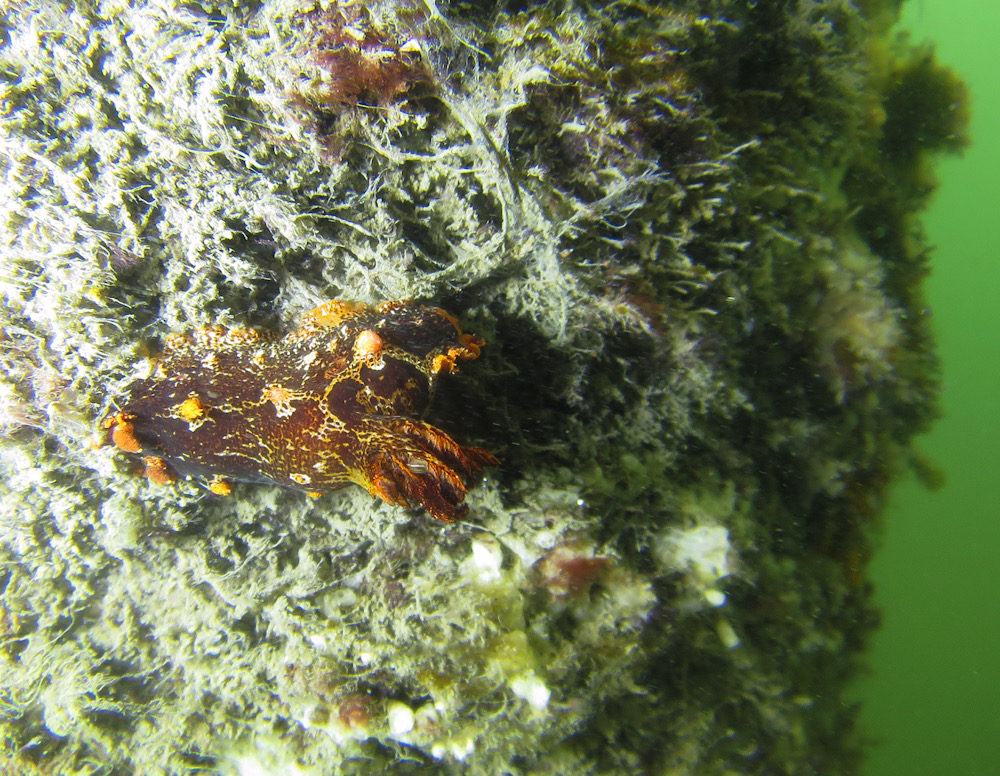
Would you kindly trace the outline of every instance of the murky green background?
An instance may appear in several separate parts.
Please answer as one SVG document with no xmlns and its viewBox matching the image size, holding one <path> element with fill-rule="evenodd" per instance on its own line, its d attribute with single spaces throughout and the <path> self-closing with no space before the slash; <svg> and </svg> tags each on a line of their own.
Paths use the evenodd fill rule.
<svg viewBox="0 0 1000 776">
<path fill-rule="evenodd" d="M 972 145 L 963 159 L 944 159 L 937 169 L 942 186 L 925 221 L 930 242 L 937 246 L 928 289 L 945 369 L 944 418 L 920 445 L 947 473 L 948 485 L 930 494 L 911 480 L 900 484 L 888 512 L 885 543 L 872 568 L 878 597 L 885 614 L 883 629 L 876 637 L 871 657 L 874 675 L 861 686 L 867 728 L 883 741 L 872 753 L 864 776 L 1000 775 L 1000 402 L 1000 53 L 1000 4 L 992 0 L 909 0 L 903 22 L 917 40 L 933 38 L 941 59 L 966 78 L 972 93 Z"/>
</svg>

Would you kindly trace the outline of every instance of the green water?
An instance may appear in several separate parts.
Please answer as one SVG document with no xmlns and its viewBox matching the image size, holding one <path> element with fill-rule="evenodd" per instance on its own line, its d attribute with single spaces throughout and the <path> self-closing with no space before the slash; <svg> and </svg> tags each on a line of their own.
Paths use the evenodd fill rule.
<svg viewBox="0 0 1000 776">
<path fill-rule="evenodd" d="M 864 776 L 952 774 L 971 776 L 1000 774 L 1000 508 L 996 488 L 1000 483 L 1000 195 L 1000 56 L 996 54 L 1000 33 L 1000 5 L 992 0 L 913 0 L 907 5 L 903 24 L 917 39 L 935 39 L 940 57 L 967 80 L 972 93 L 972 146 L 962 159 L 944 159 L 937 168 L 942 187 L 924 221 L 930 241 L 937 248 L 928 288 L 945 369 L 944 417 L 920 447 L 947 471 L 948 484 L 937 493 L 929 493 L 911 481 L 900 484 L 888 512 L 885 543 L 872 568 L 885 618 L 870 655 L 873 675 L 862 687 L 867 728 L 883 741 L 872 753 Z"/>
</svg>

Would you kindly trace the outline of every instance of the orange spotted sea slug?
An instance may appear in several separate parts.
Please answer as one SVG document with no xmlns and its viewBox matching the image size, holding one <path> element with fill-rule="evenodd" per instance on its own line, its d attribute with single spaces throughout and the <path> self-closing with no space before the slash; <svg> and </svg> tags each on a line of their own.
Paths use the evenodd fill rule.
<svg viewBox="0 0 1000 776">
<path fill-rule="evenodd" d="M 214 493 L 228 494 L 231 481 L 279 484 L 318 495 L 353 481 L 392 505 L 421 506 L 438 519 L 450 522 L 465 515 L 466 478 L 499 461 L 483 448 L 461 446 L 443 432 L 419 419 L 430 403 L 439 373 L 454 371 L 460 361 L 476 359 L 484 341 L 463 332 L 455 319 L 441 309 L 424 307 L 409 301 L 388 302 L 375 307 L 333 300 L 304 315 L 300 329 L 280 338 L 260 332 L 209 327 L 169 338 L 151 376 L 133 383 L 124 402 L 101 422 L 112 444 L 141 460 L 146 478 L 166 485 L 182 475 L 208 476 Z"/>
</svg>

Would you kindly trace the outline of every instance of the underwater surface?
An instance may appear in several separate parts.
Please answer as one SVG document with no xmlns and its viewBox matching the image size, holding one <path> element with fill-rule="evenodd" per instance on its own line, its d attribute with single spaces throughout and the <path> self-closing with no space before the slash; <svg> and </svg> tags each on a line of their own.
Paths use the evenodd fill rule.
<svg viewBox="0 0 1000 776">
<path fill-rule="evenodd" d="M 990 772 L 995 731 L 995 602 L 988 499 L 974 488 L 992 462 L 995 325 L 977 319 L 997 298 L 984 231 L 996 198 L 982 144 L 957 164 L 942 159 L 966 138 L 963 74 L 978 98 L 974 139 L 994 137 L 965 41 L 934 54 L 895 36 L 897 0 L 445 3 L 430 0 L 90 3 L 48 1 L 0 6 L 0 772 L 26 774 L 353 774 L 789 776 Z M 948 30 L 925 2 L 910 17 L 936 38 Z M 923 227 L 938 168 L 946 189 Z M 949 4 L 947 22 L 987 31 Z M 946 206 L 957 190 L 973 204 Z"/>
<path fill-rule="evenodd" d="M 993 50 L 1000 33 L 1000 6 L 981 0 L 926 0 L 906 4 L 902 24 L 916 39 L 933 39 L 941 60 L 954 68 L 969 86 L 972 102 L 971 143 L 963 159 L 942 158 L 937 169 L 941 187 L 924 219 L 929 241 L 936 249 L 927 289 L 944 370 L 943 417 L 918 446 L 945 471 L 948 484 L 933 494 L 909 479 L 898 485 L 887 513 L 884 544 L 872 564 L 877 603 L 884 608 L 883 626 L 873 639 L 870 677 L 860 690 L 866 707 L 861 719 L 881 743 L 870 750 L 865 776 L 927 776 L 945 773 L 984 776 L 997 773 L 1000 766 L 1000 583 L 996 560 L 1000 552 L 1000 523 L 996 487 L 1000 452 L 1000 409 L 996 397 L 1000 342 L 1000 226 L 996 215 L 1000 183 L 1000 73 Z"/>
</svg>

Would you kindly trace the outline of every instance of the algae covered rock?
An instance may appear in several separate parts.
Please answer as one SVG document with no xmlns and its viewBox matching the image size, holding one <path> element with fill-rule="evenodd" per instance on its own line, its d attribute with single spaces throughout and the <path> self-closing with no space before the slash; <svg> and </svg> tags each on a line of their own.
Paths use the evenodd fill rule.
<svg viewBox="0 0 1000 776">
<path fill-rule="evenodd" d="M 15 773 L 854 774 L 864 740 L 843 697 L 878 619 L 866 574 L 887 483 L 916 457 L 910 441 L 934 419 L 939 373 L 920 285 L 929 260 L 916 217 L 934 186 L 928 160 L 964 144 L 964 90 L 930 52 L 892 34 L 898 2 L 447 3 L 277 0 L 259 3 L 7 3 L 0 42 L 0 289 L 3 293 L 0 392 L 0 758 Z M 349 487 L 319 497 L 266 485 L 146 482 L 98 428 L 171 335 L 214 326 L 241 332 L 239 341 L 292 331 L 303 313 L 335 298 L 369 305 L 404 298 L 454 314 L 471 362 L 440 380 L 425 423 L 502 464 L 469 485 L 467 517 L 451 526 Z M 184 420 L 203 422 L 209 395 L 177 397 Z M 375 366 L 382 343 L 373 322 L 361 348 Z M 293 413 L 294 386 L 267 387 Z M 386 397 L 367 405 L 380 412 L 404 403 Z M 429 463 L 398 459 L 418 479 Z M 452 368 L 430 354 L 433 375 Z"/>
</svg>

